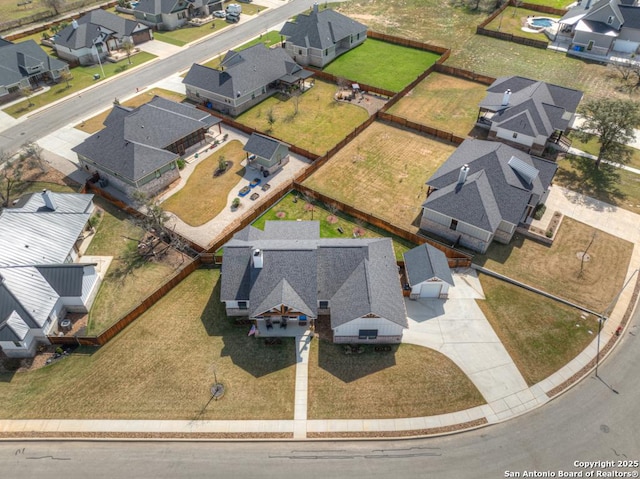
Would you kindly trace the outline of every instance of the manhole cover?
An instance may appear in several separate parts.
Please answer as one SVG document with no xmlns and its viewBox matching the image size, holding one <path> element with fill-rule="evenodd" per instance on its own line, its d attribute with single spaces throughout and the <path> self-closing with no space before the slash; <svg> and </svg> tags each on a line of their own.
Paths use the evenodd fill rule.
<svg viewBox="0 0 640 479">
<path fill-rule="evenodd" d="M 224 385 L 221 383 L 215 383 L 211 388 L 211 394 L 213 398 L 217 400 L 218 399 L 222 398 L 224 394 Z"/>
<path fill-rule="evenodd" d="M 577 252 L 576 255 L 579 260 L 583 260 L 586 262 L 590 261 L 590 256 L 588 253 L 582 252 Z"/>
<path fill-rule="evenodd" d="M 610 428 L 606 425 L 604 425 L 604 424 L 600 426 L 600 430 L 604 433 L 608 433 L 610 432 Z"/>
</svg>

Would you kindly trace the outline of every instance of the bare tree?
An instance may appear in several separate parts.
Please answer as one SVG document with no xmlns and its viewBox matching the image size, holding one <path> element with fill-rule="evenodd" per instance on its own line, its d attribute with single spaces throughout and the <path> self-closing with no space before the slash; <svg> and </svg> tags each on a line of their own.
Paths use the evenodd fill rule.
<svg viewBox="0 0 640 479">
<path fill-rule="evenodd" d="M 121 44 L 121 48 L 125 51 L 128 60 L 128 64 L 131 64 L 131 55 L 132 53 L 135 49 L 135 45 L 130 41 L 126 41 Z"/>
<path fill-rule="evenodd" d="M 19 88 L 19 92 L 21 96 L 28 100 L 28 106 L 26 107 L 30 107 L 34 106 L 33 102 L 31 101 L 31 97 L 33 93 L 33 91 L 29 84 L 29 86 L 21 85 Z"/>
<path fill-rule="evenodd" d="M 71 86 L 70 82 L 73 77 L 71 73 L 67 70 L 62 70 L 60 73 L 60 81 L 62 81 L 66 82 L 66 87 L 68 90 Z"/>
<path fill-rule="evenodd" d="M 24 161 L 22 157 L 11 158 L 9 155 L 2 151 L 0 151 L 0 206 L 7 207 L 10 205 L 12 192 L 17 185 L 21 182 L 23 173 Z"/>
<path fill-rule="evenodd" d="M 273 108 L 269 108 L 267 112 L 267 122 L 269 126 L 267 132 L 271 132 L 276 121 L 276 117 L 274 113 Z"/>
<path fill-rule="evenodd" d="M 300 98 L 302 94 L 302 90 L 298 88 L 296 88 L 291 92 L 291 96 L 293 100 L 294 110 L 294 117 L 298 114 L 299 110 L 299 106 Z"/>
<path fill-rule="evenodd" d="M 44 4 L 48 7 L 53 9 L 55 14 L 55 15 L 59 15 L 64 5 L 64 0 L 44 0 Z"/>
<path fill-rule="evenodd" d="M 28 165 L 31 167 L 37 167 L 44 173 L 48 172 L 49 167 L 43 155 L 43 149 L 37 143 L 33 142 L 28 142 L 22 145 L 22 149 L 24 157 L 28 160 Z"/>
</svg>

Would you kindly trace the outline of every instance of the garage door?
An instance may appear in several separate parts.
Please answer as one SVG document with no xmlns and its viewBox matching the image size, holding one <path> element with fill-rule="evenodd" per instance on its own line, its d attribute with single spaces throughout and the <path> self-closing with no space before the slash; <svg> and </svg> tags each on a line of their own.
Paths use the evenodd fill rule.
<svg viewBox="0 0 640 479">
<path fill-rule="evenodd" d="M 425 283 L 421 285 L 420 297 L 429 298 L 435 298 L 439 297 L 441 289 L 441 283 Z"/>
<path fill-rule="evenodd" d="M 632 41 L 626 40 L 621 40 L 619 39 L 615 41 L 613 48 L 614 51 L 626 53 L 633 53 L 637 50 L 640 45 L 640 43 Z"/>
</svg>

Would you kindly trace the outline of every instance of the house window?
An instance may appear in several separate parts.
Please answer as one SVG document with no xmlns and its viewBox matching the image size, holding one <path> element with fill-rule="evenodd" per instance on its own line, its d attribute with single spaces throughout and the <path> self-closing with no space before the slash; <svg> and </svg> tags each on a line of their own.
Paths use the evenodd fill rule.
<svg viewBox="0 0 640 479">
<path fill-rule="evenodd" d="M 186 12 L 184 11 L 180 12 L 178 12 L 177 17 L 178 19 L 182 19 L 186 18 Z"/>
<path fill-rule="evenodd" d="M 302 55 L 302 50 L 298 50 L 298 54 L 301 55 Z"/>
<path fill-rule="evenodd" d="M 328 49 L 325 49 L 324 54 L 324 56 L 328 56 L 329 52 L 328 54 Z"/>
<path fill-rule="evenodd" d="M 172 162 L 170 167 L 172 171 L 173 170 L 176 168 L 176 163 L 174 162 Z"/>
<path fill-rule="evenodd" d="M 613 16 L 609 16 L 607 21 L 607 25 L 608 23 L 609 25 L 613 23 L 614 16 L 613 18 Z"/>
<path fill-rule="evenodd" d="M 161 174 L 160 170 L 157 170 L 155 173 L 155 177 L 158 178 L 160 178 Z"/>
<path fill-rule="evenodd" d="M 512 136 L 514 139 L 518 137 L 518 135 L 515 131 Z"/>
<path fill-rule="evenodd" d="M 319 301 L 319 309 L 328 309 L 329 307 L 329 301 Z"/>
<path fill-rule="evenodd" d="M 22 342 L 18 341 L 13 341 L 14 346 L 21 348 L 23 347 L 23 346 Z"/>
<path fill-rule="evenodd" d="M 359 339 L 370 340 L 378 339 L 377 338 L 378 334 L 378 330 L 376 329 L 372 329 L 374 330 L 359 330 Z"/>
<path fill-rule="evenodd" d="M 239 301 L 238 304 L 238 309 L 245 310 L 248 308 L 247 302 L 245 301 Z"/>
<path fill-rule="evenodd" d="M 456 219 L 452 219 L 449 228 L 452 230 L 457 230 L 458 222 Z"/>
</svg>

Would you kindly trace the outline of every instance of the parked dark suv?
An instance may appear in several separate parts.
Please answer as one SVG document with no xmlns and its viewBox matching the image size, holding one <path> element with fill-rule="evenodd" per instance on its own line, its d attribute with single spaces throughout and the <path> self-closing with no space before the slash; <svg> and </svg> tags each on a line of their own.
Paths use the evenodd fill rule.
<svg viewBox="0 0 640 479">
<path fill-rule="evenodd" d="M 227 13 L 226 17 L 226 21 L 230 23 L 238 23 L 240 19 L 240 18 L 239 14 L 235 13 Z"/>
</svg>

